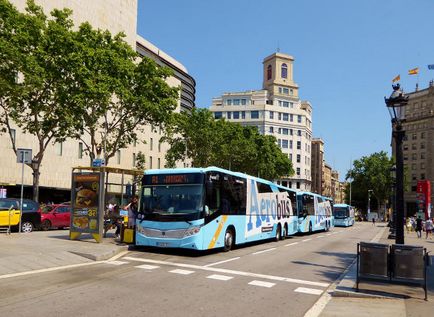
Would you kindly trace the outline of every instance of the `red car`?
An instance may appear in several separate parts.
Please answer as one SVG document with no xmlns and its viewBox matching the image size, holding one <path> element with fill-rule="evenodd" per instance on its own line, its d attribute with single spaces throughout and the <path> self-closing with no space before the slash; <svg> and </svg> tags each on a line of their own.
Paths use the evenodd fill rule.
<svg viewBox="0 0 434 317">
<path fill-rule="evenodd" d="M 46 205 L 40 209 L 41 213 L 41 229 L 46 231 L 52 228 L 57 228 L 62 229 L 70 226 L 70 222 L 71 206 L 64 204 L 54 204 L 52 205 Z"/>
</svg>

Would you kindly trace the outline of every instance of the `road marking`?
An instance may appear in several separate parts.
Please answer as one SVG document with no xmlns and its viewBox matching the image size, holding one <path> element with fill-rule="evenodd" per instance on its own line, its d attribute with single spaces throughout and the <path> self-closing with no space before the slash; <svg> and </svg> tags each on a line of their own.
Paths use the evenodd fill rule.
<svg viewBox="0 0 434 317">
<path fill-rule="evenodd" d="M 328 236 L 332 235 L 332 233 L 328 233 L 328 234 L 325 235 Z"/>
<path fill-rule="evenodd" d="M 214 275 L 210 275 L 205 278 L 219 280 L 223 281 L 227 281 L 233 278 L 234 277 L 224 275 L 212 274 Z"/>
<path fill-rule="evenodd" d="M 159 266 L 150 265 L 144 264 L 145 265 L 134 266 L 137 268 L 151 270 L 159 268 Z"/>
<path fill-rule="evenodd" d="M 284 245 L 285 247 L 288 246 L 295 245 L 299 243 L 300 242 L 295 242 L 291 243 Z"/>
<path fill-rule="evenodd" d="M 225 263 L 239 259 L 241 258 L 239 257 L 235 257 L 233 258 L 232 258 L 225 260 L 209 264 L 208 264 L 203 267 L 209 267 Z"/>
<path fill-rule="evenodd" d="M 299 287 L 293 291 L 301 293 L 316 295 L 318 295 L 322 294 L 323 291 L 318 289 L 314 289 L 301 287 Z"/>
<path fill-rule="evenodd" d="M 174 269 L 176 270 L 172 270 L 168 272 L 178 274 L 185 275 L 189 275 L 193 273 L 194 273 L 194 271 L 186 270 L 178 269 Z"/>
<path fill-rule="evenodd" d="M 252 285 L 257 286 L 270 288 L 276 285 L 277 284 L 273 283 L 261 281 L 254 280 L 254 281 L 247 283 L 250 285 Z"/>
<path fill-rule="evenodd" d="M 123 251 L 115 255 L 111 258 L 106 261 L 114 261 L 120 258 L 121 257 L 122 257 L 129 253 L 129 251 Z"/>
<path fill-rule="evenodd" d="M 307 239 L 301 241 L 304 242 L 311 241 L 313 239 L 311 238 Z"/>
<path fill-rule="evenodd" d="M 109 264 L 114 265 L 120 266 L 118 265 L 128 264 L 129 262 L 122 261 L 118 261 L 114 260 L 116 261 L 108 261 L 105 263 Z"/>
<path fill-rule="evenodd" d="M 154 264 L 165 265 L 192 269 L 201 270 L 220 273 L 234 275 L 244 276 L 270 280 L 277 281 L 282 281 L 290 283 L 300 284 L 314 286 L 323 287 L 327 287 L 330 285 L 327 283 L 317 282 L 291 278 L 269 275 L 246 272 L 226 269 L 220 268 L 200 266 L 196 265 L 179 263 L 164 261 L 155 260 L 138 258 L 134 257 L 124 257 L 125 260 L 135 261 Z"/>
<path fill-rule="evenodd" d="M 260 251 L 258 251 L 251 254 L 255 255 L 271 251 L 275 250 L 277 248 L 269 248 L 271 249 L 267 249 Z"/>
<path fill-rule="evenodd" d="M 317 237 L 317 239 L 325 237 L 321 235 Z"/>
<path fill-rule="evenodd" d="M 42 269 L 23 272 L 18 273 L 14 273 L 2 275 L 1 274 L 0 279 L 3 279 L 17 277 L 28 275 L 43 273 L 49 272 L 66 269 L 81 267 L 93 265 L 98 264 L 104 263 L 107 261 L 96 261 L 94 262 L 84 263 L 68 265 L 64 266 L 55 267 Z"/>
<path fill-rule="evenodd" d="M 383 227 L 371 241 L 371 242 L 378 243 L 384 233 L 384 232 L 387 228 L 388 227 Z"/>
</svg>

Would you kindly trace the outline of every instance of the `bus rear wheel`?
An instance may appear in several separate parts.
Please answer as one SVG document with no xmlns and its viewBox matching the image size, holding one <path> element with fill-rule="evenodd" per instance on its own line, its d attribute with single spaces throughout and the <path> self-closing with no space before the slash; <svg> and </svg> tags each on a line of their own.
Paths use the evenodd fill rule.
<svg viewBox="0 0 434 317">
<path fill-rule="evenodd" d="M 309 222 L 309 233 L 312 233 L 312 224 L 313 223 Z"/>
<path fill-rule="evenodd" d="M 281 230 L 281 226 L 279 223 L 276 230 L 275 240 L 276 242 L 282 239 Z"/>
<path fill-rule="evenodd" d="M 224 251 L 226 252 L 230 251 L 233 247 L 234 243 L 234 233 L 232 229 L 231 228 L 227 228 L 225 233 L 224 240 Z"/>
</svg>

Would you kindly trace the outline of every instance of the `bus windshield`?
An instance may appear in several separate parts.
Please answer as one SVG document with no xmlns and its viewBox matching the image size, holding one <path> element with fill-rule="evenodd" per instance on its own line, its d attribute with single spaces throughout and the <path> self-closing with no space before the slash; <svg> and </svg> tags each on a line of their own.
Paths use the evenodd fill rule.
<svg viewBox="0 0 434 317">
<path fill-rule="evenodd" d="M 143 187 L 142 194 L 142 205 L 141 211 L 145 214 L 145 219 L 152 220 L 170 221 L 195 220 L 201 218 L 203 211 L 204 187 L 202 184 L 176 184 L 172 185 L 167 185 L 147 186 Z"/>
<path fill-rule="evenodd" d="M 347 207 L 334 207 L 334 217 L 338 219 L 339 218 L 344 218 L 349 217 L 349 212 Z"/>
</svg>

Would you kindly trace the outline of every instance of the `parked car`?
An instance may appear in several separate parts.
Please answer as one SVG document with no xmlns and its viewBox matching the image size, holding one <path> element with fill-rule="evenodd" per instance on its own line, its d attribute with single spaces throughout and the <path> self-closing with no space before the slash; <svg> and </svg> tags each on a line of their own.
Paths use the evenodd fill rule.
<svg viewBox="0 0 434 317">
<path fill-rule="evenodd" d="M 18 225 L 20 220 L 20 198 L 0 198 L 0 225 L 2 227 L 11 225 L 13 230 L 17 230 L 19 229 Z M 40 226 L 41 222 L 41 215 L 39 211 L 39 204 L 33 200 L 27 199 L 23 199 L 23 210 L 21 218 L 21 231 L 26 233 L 31 232 Z"/>
<path fill-rule="evenodd" d="M 54 204 L 50 205 L 46 205 L 40 208 L 41 220 L 41 230 L 48 230 L 52 228 L 57 228 L 62 229 L 70 226 L 70 222 L 71 206 L 70 204 Z"/>
</svg>

